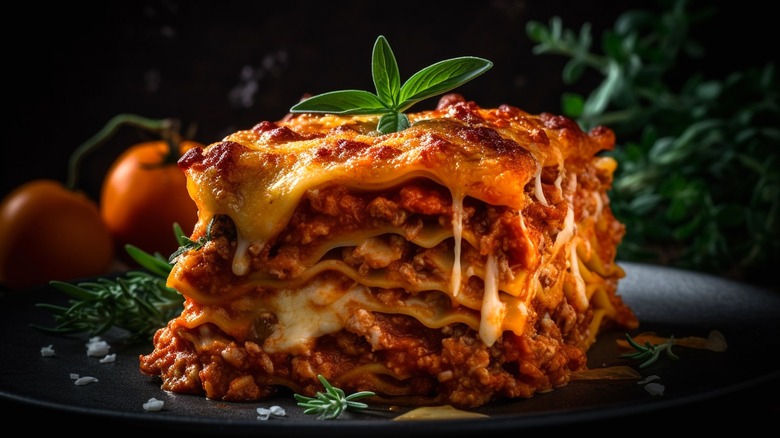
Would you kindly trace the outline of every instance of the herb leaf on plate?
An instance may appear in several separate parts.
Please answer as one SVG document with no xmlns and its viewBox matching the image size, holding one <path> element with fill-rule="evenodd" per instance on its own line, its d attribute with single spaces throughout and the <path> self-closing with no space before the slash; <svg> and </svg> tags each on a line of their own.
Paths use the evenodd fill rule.
<svg viewBox="0 0 780 438">
<path fill-rule="evenodd" d="M 334 387 L 324 376 L 318 374 L 318 379 L 324 387 L 325 392 L 317 392 L 315 398 L 295 393 L 294 397 L 297 401 L 298 406 L 306 408 L 303 414 L 310 415 L 318 415 L 318 419 L 327 420 L 336 419 L 345 411 L 349 409 L 364 409 L 368 407 L 366 403 L 355 401 L 357 399 L 376 395 L 371 391 L 362 391 L 346 395 L 342 389 Z"/>
</svg>

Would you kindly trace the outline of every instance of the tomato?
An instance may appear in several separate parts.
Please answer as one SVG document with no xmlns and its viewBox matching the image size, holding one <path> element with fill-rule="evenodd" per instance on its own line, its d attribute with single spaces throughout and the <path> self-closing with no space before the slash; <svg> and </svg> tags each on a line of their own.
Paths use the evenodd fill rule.
<svg viewBox="0 0 780 438">
<path fill-rule="evenodd" d="M 124 151 L 113 163 L 103 181 L 101 191 L 100 208 L 102 217 L 112 236 L 116 247 L 117 254 L 127 259 L 124 248 L 126 244 L 132 244 L 149 253 L 158 252 L 166 257 L 170 255 L 178 249 L 178 244 L 173 231 L 173 224 L 178 223 L 186 234 L 191 232 L 197 220 L 197 207 L 189 195 L 186 184 L 186 176 L 176 163 L 178 156 L 193 147 L 203 147 L 202 144 L 192 141 L 184 141 L 180 143 L 178 153 L 171 157 L 169 144 L 165 141 L 160 140 L 135 144 Z"/>
<path fill-rule="evenodd" d="M 54 180 L 40 179 L 23 184 L 8 194 L 0 205 L 0 282 L 11 289 L 22 289 L 46 283 L 53 280 L 65 281 L 107 274 L 114 257 L 111 235 L 103 222 L 97 205 L 83 193 L 66 188 L 64 184 Z"/>
</svg>

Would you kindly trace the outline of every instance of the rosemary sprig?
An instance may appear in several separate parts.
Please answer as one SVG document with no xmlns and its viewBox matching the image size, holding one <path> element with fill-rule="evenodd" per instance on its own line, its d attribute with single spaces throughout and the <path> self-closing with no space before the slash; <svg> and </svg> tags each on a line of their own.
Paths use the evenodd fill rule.
<svg viewBox="0 0 780 438">
<path fill-rule="evenodd" d="M 492 67 L 492 62 L 482 58 L 467 56 L 440 61 L 417 72 L 401 85 L 399 69 L 393 52 L 385 37 L 380 35 L 375 42 L 372 54 L 372 75 L 377 94 L 359 90 L 344 90 L 329 92 L 310 97 L 293 106 L 290 113 L 311 113 L 381 115 L 377 128 L 379 132 L 386 134 L 403 130 L 410 126 L 408 117 L 402 113 L 418 102 L 454 89 L 484 73 Z"/>
<path fill-rule="evenodd" d="M 644 368 L 656 362 L 662 352 L 666 351 L 668 357 L 673 360 L 677 360 L 680 358 L 675 354 L 673 353 L 671 348 L 674 344 L 674 339 L 672 335 L 666 342 L 659 344 L 653 344 L 648 341 L 646 341 L 644 345 L 638 343 L 626 332 L 625 337 L 630 346 L 636 350 L 635 352 L 622 354 L 620 357 L 640 360 L 644 360 L 639 366 L 639 368 Z"/>
<path fill-rule="evenodd" d="M 178 223 L 173 224 L 174 233 L 180 246 L 168 259 L 168 263 L 175 264 L 179 257 L 186 252 L 192 249 L 196 250 L 202 248 L 212 238 L 211 233 L 213 225 L 216 219 L 216 215 L 210 222 L 207 228 L 206 234 L 195 241 L 186 236 Z"/>
<path fill-rule="evenodd" d="M 346 409 L 363 409 L 369 407 L 366 403 L 354 401 L 354 399 L 376 395 L 370 391 L 362 391 L 348 395 L 342 390 L 331 385 L 324 376 L 318 375 L 319 380 L 325 389 L 325 392 L 317 392 L 315 397 L 310 397 L 298 394 L 294 394 L 294 398 L 298 401 L 298 406 L 306 408 L 303 414 L 312 415 L 318 415 L 318 419 L 337 419 Z"/>
<path fill-rule="evenodd" d="M 174 235 L 181 246 L 168 260 L 158 253 L 150 254 L 133 245 L 126 245 L 124 250 L 144 269 L 131 271 L 113 279 L 101 278 L 76 284 L 62 281 L 53 281 L 49 284 L 72 298 L 63 306 L 47 303 L 37 303 L 36 307 L 48 310 L 54 318 L 56 325 L 52 327 L 31 324 L 35 328 L 49 333 L 62 334 L 86 333 L 92 336 L 101 335 L 113 327 L 125 330 L 127 335 L 123 340 L 129 343 L 149 340 L 159 328 L 163 327 L 172 319 L 179 315 L 183 309 L 184 298 L 177 290 L 166 286 L 167 279 L 178 256 L 190 249 L 200 249 L 211 237 L 211 223 L 205 237 L 194 241 L 186 237 L 178 223 L 173 223 Z"/>
</svg>

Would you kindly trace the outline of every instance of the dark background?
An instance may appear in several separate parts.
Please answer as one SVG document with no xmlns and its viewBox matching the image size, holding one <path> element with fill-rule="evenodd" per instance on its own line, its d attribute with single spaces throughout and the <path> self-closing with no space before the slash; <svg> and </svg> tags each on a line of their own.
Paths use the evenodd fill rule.
<svg viewBox="0 0 780 438">
<path fill-rule="evenodd" d="M 495 63 L 487 74 L 457 90 L 485 108 L 510 102 L 531 112 L 558 111 L 562 88 L 560 72 L 565 60 L 558 56 L 534 56 L 524 28 L 529 19 L 547 22 L 552 15 L 561 15 L 565 24 L 578 27 L 587 20 L 597 27 L 610 26 L 619 12 L 630 2 L 604 1 L 596 11 L 585 2 L 503 0 L 471 2 L 413 1 L 328 1 L 306 2 L 225 1 L 215 2 L 166 0 L 157 1 L 111 2 L 82 15 L 68 5 L 29 12 L 36 43 L 11 48 L 16 67 L 10 70 L 17 98 L 11 107 L 19 123 L 12 131 L 13 159 L 3 162 L 3 193 L 29 178 L 48 177 L 64 180 L 68 155 L 118 113 L 131 113 L 151 118 L 175 117 L 198 126 L 196 139 L 208 144 L 237 129 L 247 129 L 259 121 L 280 119 L 303 95 L 350 88 L 373 91 L 370 63 L 373 44 L 379 34 L 386 36 L 398 60 L 403 80 L 425 66 L 444 59 L 467 55 L 485 57 Z M 139 137 L 128 127 L 85 161 L 81 188 L 94 195 L 111 159 Z M 433 99 L 418 104 L 415 109 L 431 108 L 437 102 Z"/>
<path fill-rule="evenodd" d="M 143 1 L 99 3 L 93 7 L 67 1 L 51 6 L 35 2 L 14 5 L 15 12 L 6 11 L 3 29 L 6 131 L 0 162 L 0 197 L 27 180 L 38 178 L 65 180 L 67 160 L 73 150 L 103 127 L 115 114 L 131 113 L 151 118 L 175 117 L 198 126 L 196 139 L 208 144 L 237 129 L 249 128 L 259 121 L 280 119 L 303 94 L 353 88 L 373 91 L 370 67 L 371 48 L 378 34 L 386 35 L 398 60 L 403 80 L 430 63 L 457 56 L 482 56 L 494 62 L 492 71 L 456 90 L 485 108 L 508 103 L 531 112 L 560 112 L 560 94 L 571 89 L 560 80 L 564 57 L 532 54 L 533 44 L 524 32 L 527 21 L 535 20 L 547 23 L 552 16 L 561 16 L 565 27 L 576 29 L 589 22 L 597 35 L 627 9 L 657 7 L 654 1 L 492 0 L 473 2 L 431 1 L 218 1 Z M 745 66 L 762 66 L 778 57 L 773 33 L 777 30 L 776 18 L 756 1 L 718 2 L 692 0 L 693 4 L 719 5 L 720 11 L 714 21 L 689 31 L 709 50 L 707 58 L 682 69 L 716 79 Z M 734 403 L 728 395 L 699 406 L 697 416 L 677 407 L 649 418 L 636 415 L 619 424 L 624 427 L 647 426 L 651 434 L 679 427 L 665 420 L 693 421 L 680 427 L 716 431 L 722 418 L 734 426 Z M 143 138 L 128 127 L 86 160 L 80 187 L 97 200 L 98 187 L 109 164 L 123 149 Z M 738 399 L 751 414 L 748 419 L 767 422 L 778 415 L 776 402 L 768 405 L 758 400 L 774 393 L 758 388 Z M 421 102 L 415 109 L 432 108 L 436 101 Z M 65 416 L 53 417 L 42 416 L 61 426 Z M 579 86 L 582 92 L 589 92 L 587 80 Z"/>
<path fill-rule="evenodd" d="M 93 9 L 68 3 L 48 7 L 31 2 L 8 20 L 19 19 L 21 26 L 5 27 L 7 108 L 11 115 L 2 161 L 2 195 L 32 177 L 65 180 L 67 160 L 72 151 L 119 113 L 131 113 L 150 118 L 178 117 L 184 124 L 197 124 L 196 139 L 208 144 L 235 130 L 249 128 L 261 120 L 279 120 L 302 95 L 351 88 L 373 91 L 370 66 L 372 45 L 379 34 L 385 35 L 396 55 L 403 80 L 425 66 L 447 58 L 468 55 L 484 57 L 495 63 L 490 72 L 456 90 L 485 108 L 509 103 L 531 112 L 560 112 L 560 94 L 570 88 L 563 85 L 560 73 L 566 59 L 552 55 L 534 55 L 524 27 L 530 19 L 547 23 L 553 15 L 561 16 L 565 27 L 578 30 L 586 22 L 592 25 L 596 39 L 626 9 L 658 7 L 653 1 L 492 0 L 471 2 L 415 1 L 229 1 L 145 1 L 107 2 Z M 706 42 L 712 56 L 694 66 L 717 78 L 744 64 L 762 65 L 774 56 L 768 39 L 770 14 L 761 13 L 748 2 L 723 3 L 719 19 L 690 32 Z M 84 161 L 80 188 L 94 196 L 111 160 L 141 136 L 127 127 Z M 415 105 L 416 110 L 433 108 L 433 99 Z M 588 80 L 578 86 L 588 93 Z"/>
</svg>

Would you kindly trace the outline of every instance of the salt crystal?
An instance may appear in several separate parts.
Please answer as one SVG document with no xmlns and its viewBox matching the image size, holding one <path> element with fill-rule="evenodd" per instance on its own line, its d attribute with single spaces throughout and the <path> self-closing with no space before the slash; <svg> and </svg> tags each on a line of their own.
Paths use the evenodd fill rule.
<svg viewBox="0 0 780 438">
<path fill-rule="evenodd" d="M 277 405 L 274 405 L 269 408 L 271 414 L 277 416 L 285 416 L 286 414 L 285 410 L 281 407 Z"/>
<path fill-rule="evenodd" d="M 102 363 L 111 363 L 115 362 L 116 356 L 116 354 L 109 354 L 101 358 L 99 362 Z"/>
<path fill-rule="evenodd" d="M 98 337 L 92 337 L 86 345 L 87 347 L 87 355 L 90 356 L 97 357 L 106 356 L 110 348 L 109 344 L 105 341 Z"/>
<path fill-rule="evenodd" d="M 257 408 L 258 417 L 256 418 L 259 420 L 265 421 L 269 418 L 271 413 L 270 409 L 263 408 L 261 407 L 262 408 Z"/>
<path fill-rule="evenodd" d="M 143 404 L 143 409 L 146 411 L 159 411 L 163 408 L 164 404 L 164 401 L 159 400 L 155 398 L 150 398 L 147 402 Z"/>
<path fill-rule="evenodd" d="M 74 381 L 75 385 L 79 386 L 83 386 L 91 383 L 95 383 L 99 380 L 95 378 L 90 376 L 85 376 L 79 378 Z"/>
<path fill-rule="evenodd" d="M 42 356 L 45 357 L 51 357 L 56 355 L 56 354 L 53 348 L 53 345 L 49 345 L 45 347 L 42 347 L 40 351 Z"/>
<path fill-rule="evenodd" d="M 656 380 L 658 380 L 661 378 L 657 375 L 651 375 L 649 376 L 648 376 L 644 379 L 637 382 L 637 384 L 639 384 L 643 385 Z"/>
<path fill-rule="evenodd" d="M 655 396 L 659 396 L 663 395 L 665 389 L 664 385 L 657 383 L 649 383 L 643 387 L 645 388 L 645 389 L 650 395 Z"/>
<path fill-rule="evenodd" d="M 263 421 L 268 420 L 271 415 L 276 416 L 285 416 L 286 414 L 285 410 L 281 406 L 275 405 L 269 408 L 265 408 L 261 407 L 256 409 L 258 415 L 257 419 Z"/>
</svg>

